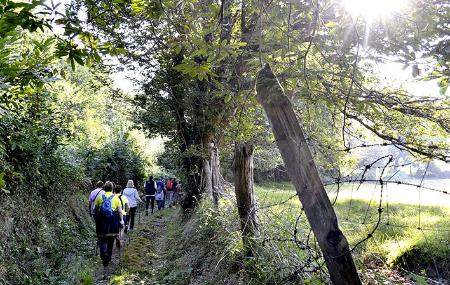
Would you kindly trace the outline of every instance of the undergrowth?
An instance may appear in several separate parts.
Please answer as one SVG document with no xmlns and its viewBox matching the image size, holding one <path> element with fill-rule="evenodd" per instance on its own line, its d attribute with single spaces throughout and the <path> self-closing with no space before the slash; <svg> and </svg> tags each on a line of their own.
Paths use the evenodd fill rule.
<svg viewBox="0 0 450 285">
<path fill-rule="evenodd" d="M 92 284 L 91 280 L 93 273 L 89 268 L 89 264 L 92 260 L 95 245 L 93 224 L 88 215 L 85 207 L 86 203 L 85 198 L 76 194 L 62 193 L 58 196 L 59 200 L 49 199 L 45 200 L 29 192 L 27 195 L 8 197 L 3 197 L 3 205 L 0 212 L 5 221 L 1 226 L 2 232 L 0 250 L 2 257 L 0 261 L 0 284 Z"/>
</svg>

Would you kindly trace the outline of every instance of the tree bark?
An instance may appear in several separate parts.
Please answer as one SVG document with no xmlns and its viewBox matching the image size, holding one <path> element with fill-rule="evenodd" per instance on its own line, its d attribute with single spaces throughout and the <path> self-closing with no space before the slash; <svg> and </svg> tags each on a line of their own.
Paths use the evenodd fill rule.
<svg viewBox="0 0 450 285">
<path fill-rule="evenodd" d="M 209 160 L 205 158 L 203 164 L 203 175 L 202 179 L 203 179 L 204 192 L 207 193 L 208 197 L 212 200 L 213 200 L 212 176 L 211 171 L 210 160 Z"/>
<path fill-rule="evenodd" d="M 245 252 L 247 256 L 252 256 L 252 250 L 251 241 L 252 237 L 258 234 L 259 230 L 259 223 L 257 217 L 257 212 L 256 201 L 253 189 L 253 146 L 245 143 L 235 145 L 235 191 L 239 216 L 240 217 L 240 221 Z"/>
<path fill-rule="evenodd" d="M 322 183 L 310 150 L 305 140 L 304 132 L 297 119 L 292 105 L 270 67 L 268 63 L 258 74 L 256 88 L 258 100 L 263 106 L 272 126 L 276 141 L 289 175 L 294 185 L 310 225 L 321 249 L 333 284 L 358 284 L 362 284 L 359 277 L 349 249 L 348 242 L 339 227 L 336 215 Z"/>
<path fill-rule="evenodd" d="M 213 203 L 218 206 L 218 202 L 223 190 L 222 181 L 219 179 L 221 178 L 220 173 L 220 167 L 218 153 L 218 148 L 213 144 L 215 143 L 211 143 L 209 146 L 210 151 L 210 155 L 211 177 L 212 195 Z"/>
</svg>

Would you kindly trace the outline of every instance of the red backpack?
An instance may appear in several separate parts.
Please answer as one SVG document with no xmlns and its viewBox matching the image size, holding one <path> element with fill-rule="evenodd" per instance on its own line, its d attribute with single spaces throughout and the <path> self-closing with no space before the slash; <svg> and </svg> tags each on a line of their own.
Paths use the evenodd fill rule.
<svg viewBox="0 0 450 285">
<path fill-rule="evenodd" d="M 170 190 L 168 191 L 172 190 L 173 186 L 173 182 L 170 180 L 169 179 L 166 183 L 166 190 Z"/>
</svg>

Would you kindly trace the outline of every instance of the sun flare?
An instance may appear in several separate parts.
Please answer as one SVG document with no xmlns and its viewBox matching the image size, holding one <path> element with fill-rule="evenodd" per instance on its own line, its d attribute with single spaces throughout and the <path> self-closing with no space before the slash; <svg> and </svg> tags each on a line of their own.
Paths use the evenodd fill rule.
<svg viewBox="0 0 450 285">
<path fill-rule="evenodd" d="M 399 12 L 407 5 L 407 0 L 343 0 L 345 9 L 351 14 L 354 19 L 360 16 L 370 21 L 370 20 L 381 17 L 386 17 L 391 15 L 394 13 Z"/>
</svg>

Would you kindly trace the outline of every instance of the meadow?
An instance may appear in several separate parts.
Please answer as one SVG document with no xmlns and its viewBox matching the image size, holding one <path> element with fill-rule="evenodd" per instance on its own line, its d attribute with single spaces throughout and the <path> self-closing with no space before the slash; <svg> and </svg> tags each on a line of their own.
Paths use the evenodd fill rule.
<svg viewBox="0 0 450 285">
<path fill-rule="evenodd" d="M 346 236 L 353 251 L 358 266 L 368 268 L 396 268 L 400 272 L 411 274 L 415 273 L 441 280 L 450 279 L 450 195 L 444 193 L 411 186 L 392 184 L 384 187 L 382 197 L 380 186 L 373 183 L 365 183 L 361 185 L 354 183 L 342 185 L 337 193 L 337 186 L 328 186 L 326 189 L 338 217 L 340 226 Z M 256 192 L 263 239 L 272 239 L 273 243 L 280 252 L 280 261 L 288 256 L 293 252 L 299 252 L 297 244 L 309 242 L 313 244 L 307 221 L 305 215 L 301 213 L 301 206 L 292 184 L 288 183 L 265 183 L 256 186 Z M 428 187 L 445 190 L 449 180 L 426 181 Z M 378 212 L 381 198 L 381 213 Z M 295 254 L 301 256 L 301 252 Z"/>
</svg>

